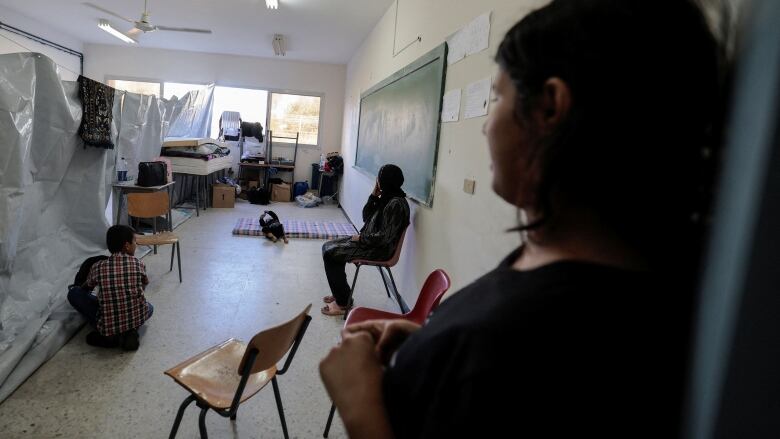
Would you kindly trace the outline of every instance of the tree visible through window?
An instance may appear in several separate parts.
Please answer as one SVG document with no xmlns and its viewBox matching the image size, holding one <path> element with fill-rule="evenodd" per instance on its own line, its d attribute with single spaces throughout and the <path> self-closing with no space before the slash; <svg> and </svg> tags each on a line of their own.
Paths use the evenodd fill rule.
<svg viewBox="0 0 780 439">
<path fill-rule="evenodd" d="M 274 136 L 295 137 L 299 132 L 299 144 L 318 145 L 318 137 L 321 97 L 272 93 L 270 127 Z M 279 139 L 281 141 L 291 143 L 295 140 Z"/>
</svg>

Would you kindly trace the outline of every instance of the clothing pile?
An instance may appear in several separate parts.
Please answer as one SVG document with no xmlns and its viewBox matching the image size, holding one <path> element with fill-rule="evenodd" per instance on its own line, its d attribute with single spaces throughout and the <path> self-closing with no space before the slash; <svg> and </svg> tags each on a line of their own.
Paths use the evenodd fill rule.
<svg viewBox="0 0 780 439">
<path fill-rule="evenodd" d="M 322 199 L 314 195 L 313 193 L 308 192 L 306 193 L 295 197 L 296 201 L 300 207 L 308 208 L 312 207 L 316 207 L 322 203 Z"/>
<path fill-rule="evenodd" d="M 216 180 L 217 183 L 226 184 L 232 186 L 236 189 L 236 195 L 239 195 L 241 192 L 241 186 L 233 179 L 229 177 L 225 176 L 223 177 L 218 177 Z"/>
</svg>

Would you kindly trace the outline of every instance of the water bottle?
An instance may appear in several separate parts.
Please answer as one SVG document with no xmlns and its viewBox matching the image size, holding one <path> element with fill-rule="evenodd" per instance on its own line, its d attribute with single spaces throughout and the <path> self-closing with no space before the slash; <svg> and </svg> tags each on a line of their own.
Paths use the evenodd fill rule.
<svg viewBox="0 0 780 439">
<path fill-rule="evenodd" d="M 117 165 L 117 180 L 118 182 L 122 182 L 127 181 L 127 178 L 128 164 L 125 158 L 121 156 L 121 159 Z"/>
<path fill-rule="evenodd" d="M 319 165 L 321 170 L 324 166 L 326 161 L 325 159 L 325 155 L 323 154 L 321 154 L 320 164 Z"/>
</svg>

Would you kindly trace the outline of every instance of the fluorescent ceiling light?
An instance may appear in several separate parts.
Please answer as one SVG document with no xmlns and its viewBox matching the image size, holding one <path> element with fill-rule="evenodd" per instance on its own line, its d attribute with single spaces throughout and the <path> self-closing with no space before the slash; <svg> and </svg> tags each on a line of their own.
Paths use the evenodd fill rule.
<svg viewBox="0 0 780 439">
<path fill-rule="evenodd" d="M 272 45 L 276 56 L 285 56 L 286 50 L 285 52 L 285 47 L 284 36 L 281 34 L 274 34 L 274 37 L 272 41 Z"/>
<path fill-rule="evenodd" d="M 137 42 L 136 41 L 117 30 L 112 27 L 107 20 L 101 19 L 99 22 L 99 28 L 114 36 L 115 37 L 120 39 L 127 43 L 133 44 Z"/>
<path fill-rule="evenodd" d="M 278 9 L 278 0 L 265 0 L 266 5 L 268 9 Z"/>
</svg>

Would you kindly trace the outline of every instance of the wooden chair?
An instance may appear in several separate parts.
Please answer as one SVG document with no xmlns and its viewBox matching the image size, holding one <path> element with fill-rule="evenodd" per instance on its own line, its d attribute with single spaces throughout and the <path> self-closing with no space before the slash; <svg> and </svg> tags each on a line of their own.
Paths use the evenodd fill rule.
<svg viewBox="0 0 780 439">
<path fill-rule="evenodd" d="M 267 385 L 270 380 L 272 384 L 285 439 L 289 438 L 276 375 L 282 375 L 287 371 L 305 333 L 311 318 L 308 314 L 311 307 L 310 303 L 301 313 L 291 320 L 278 326 L 257 333 L 248 344 L 231 338 L 191 358 L 164 372 L 192 394 L 184 400 L 179 409 L 169 437 L 174 439 L 184 412 L 188 405 L 194 401 L 201 410 L 199 418 L 200 438 L 207 438 L 205 419 L 206 413 L 210 409 L 222 416 L 235 421 L 239 405 L 250 398 Z M 277 371 L 277 364 L 289 350 L 283 368 Z"/>
<path fill-rule="evenodd" d="M 157 245 L 172 245 L 170 265 L 169 271 L 172 271 L 173 267 L 174 253 L 176 254 L 178 263 L 179 279 L 182 283 L 180 247 L 180 242 L 178 236 L 170 231 L 166 231 L 158 232 L 157 225 L 157 217 L 162 216 L 167 216 L 170 212 L 170 203 L 168 194 L 165 192 L 151 192 L 147 193 L 133 193 L 127 194 L 128 210 L 128 216 L 139 218 L 153 218 L 153 235 L 137 235 L 137 243 L 140 245 L 153 246 L 156 254 Z"/>
<path fill-rule="evenodd" d="M 402 249 L 403 243 L 405 238 L 406 228 L 397 243 L 395 251 L 393 255 L 389 260 L 383 261 L 360 259 L 351 260 L 350 263 L 355 264 L 356 270 L 353 280 L 347 304 L 347 308 L 344 315 L 344 320 L 346 320 L 353 302 L 352 298 L 354 293 L 356 282 L 361 266 L 375 266 L 379 271 L 385 287 L 388 298 L 392 297 L 391 296 L 390 290 L 382 269 L 384 268 L 387 272 L 391 281 L 396 301 L 402 313 L 410 311 L 405 306 L 403 301 L 400 296 L 393 278 L 390 268 L 394 266 L 398 263 Z"/>
<path fill-rule="evenodd" d="M 370 320 L 395 319 L 403 319 L 411 321 L 418 324 L 423 325 L 428 316 L 439 304 L 444 294 L 449 290 L 451 283 L 449 277 L 443 269 L 437 269 L 429 274 L 421 290 L 413 309 L 405 314 L 398 314 L 376 309 L 361 307 L 354 308 L 347 318 L 344 327 L 354 324 Z M 327 438 L 336 408 L 334 404 L 332 404 L 324 432 L 322 437 Z"/>
</svg>

